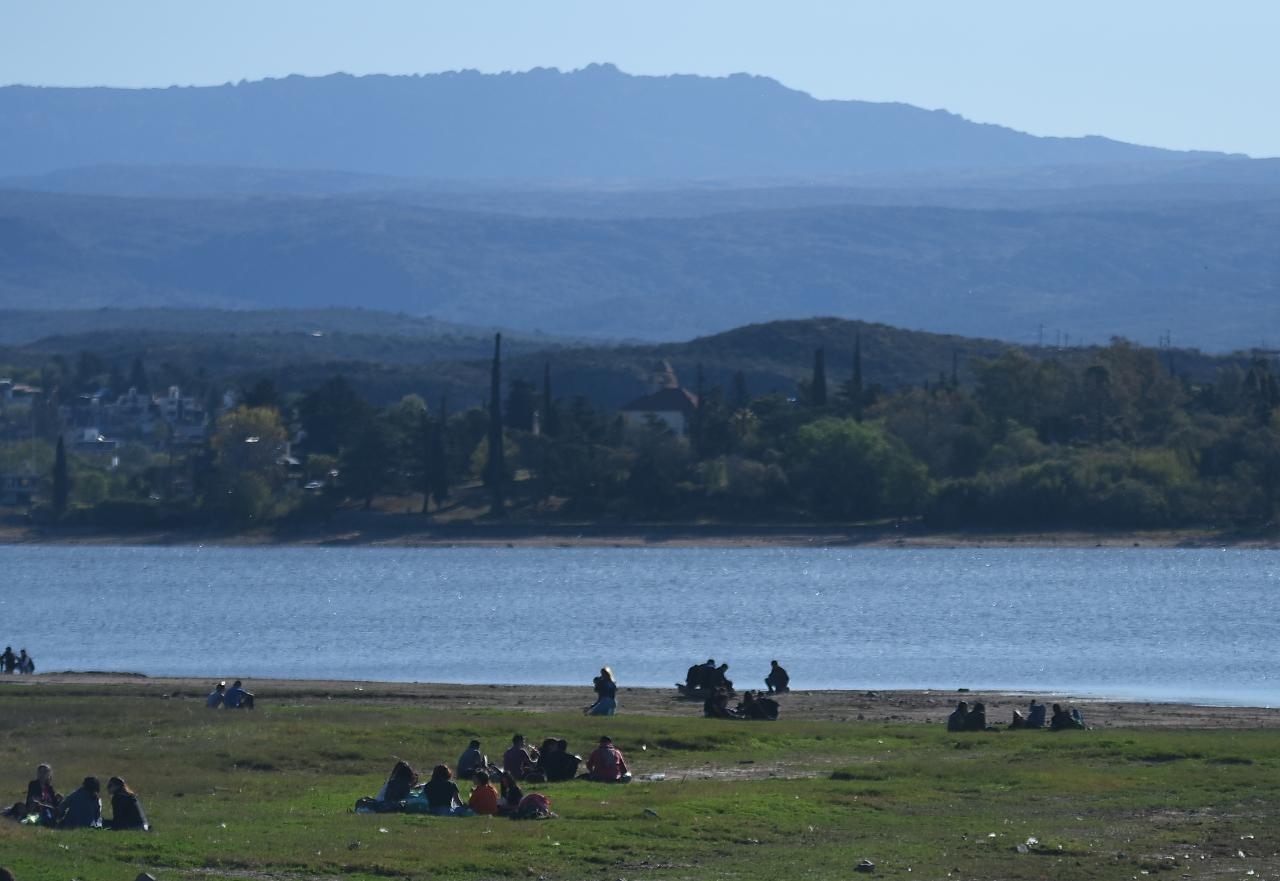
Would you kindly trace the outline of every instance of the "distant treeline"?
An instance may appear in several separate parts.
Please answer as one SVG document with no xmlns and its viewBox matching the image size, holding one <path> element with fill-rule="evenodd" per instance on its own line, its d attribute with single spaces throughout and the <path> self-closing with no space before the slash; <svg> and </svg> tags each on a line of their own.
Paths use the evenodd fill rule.
<svg viewBox="0 0 1280 881">
<path fill-rule="evenodd" d="M 498 356 L 486 366 L 491 390 L 486 404 L 452 410 L 448 401 L 411 395 L 381 408 L 367 402 L 358 385 L 337 375 L 300 393 L 281 394 L 268 376 L 243 389 L 237 406 L 216 416 L 205 443 L 179 449 L 159 438 L 125 443 L 113 469 L 98 459 L 68 455 L 58 484 L 54 421 L 35 419 L 37 439 L 10 441 L 0 452 L 0 473 L 31 462 L 46 479 L 44 515 L 94 522 L 210 522 L 242 527 L 289 518 L 323 517 L 342 505 L 419 510 L 431 516 L 668 521 L 858 521 L 917 517 L 939 527 L 1135 527 L 1265 525 L 1275 516 L 1280 477 L 1280 384 L 1267 361 L 1221 362 L 1214 373 L 1196 378 L 1170 371 L 1167 353 L 1118 341 L 1105 348 L 1054 353 L 1011 348 L 959 362 L 925 382 L 889 388 L 864 377 L 863 339 L 854 335 L 851 358 L 836 365 L 822 348 L 812 351 L 803 378 L 787 390 L 755 391 L 745 370 L 713 383 L 702 370 L 683 378 L 698 400 L 681 434 L 659 420 L 632 426 L 582 394 L 560 394 L 563 378 L 549 361 L 540 382 L 505 377 Z M 104 366 L 88 356 L 61 376 L 46 368 L 44 393 L 51 401 L 78 382 L 88 386 L 112 378 L 84 375 Z"/>
</svg>

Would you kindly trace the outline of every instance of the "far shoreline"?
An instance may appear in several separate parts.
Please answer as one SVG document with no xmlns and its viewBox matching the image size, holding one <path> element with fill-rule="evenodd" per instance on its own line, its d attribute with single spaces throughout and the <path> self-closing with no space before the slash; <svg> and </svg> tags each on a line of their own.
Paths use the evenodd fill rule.
<svg viewBox="0 0 1280 881">
<path fill-rule="evenodd" d="M 196 528 L 114 530 L 92 527 L 52 527 L 0 522 L 0 545 L 229 547 L 544 548 L 818 548 L 953 549 L 1018 548 L 1034 549 L 1139 548 L 1192 549 L 1280 549 L 1280 533 L 1248 532 L 1204 528 L 1144 530 L 933 530 L 915 524 L 883 525 L 653 523 L 427 522 L 413 515 L 346 515 L 329 524 L 283 525 L 270 529 L 237 532 Z"/>
</svg>

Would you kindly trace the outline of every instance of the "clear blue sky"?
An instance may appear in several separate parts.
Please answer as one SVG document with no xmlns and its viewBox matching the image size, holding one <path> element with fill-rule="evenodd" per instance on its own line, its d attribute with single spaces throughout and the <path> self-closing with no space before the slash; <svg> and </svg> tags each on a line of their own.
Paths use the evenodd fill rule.
<svg viewBox="0 0 1280 881">
<path fill-rule="evenodd" d="M 152 86 L 217 83 L 299 73 L 423 73 L 462 68 L 498 71 L 548 65 L 568 69 L 607 60 L 632 73 L 763 74 L 819 97 L 909 102 L 1041 134 L 1098 134 L 1165 147 L 1214 149 L 1280 157 L 1280 0 L 827 0 L 454 0 L 448 3 L 431 0 L 215 0 L 211 2 L 115 0 L 0 0 L 0 84 Z"/>
</svg>

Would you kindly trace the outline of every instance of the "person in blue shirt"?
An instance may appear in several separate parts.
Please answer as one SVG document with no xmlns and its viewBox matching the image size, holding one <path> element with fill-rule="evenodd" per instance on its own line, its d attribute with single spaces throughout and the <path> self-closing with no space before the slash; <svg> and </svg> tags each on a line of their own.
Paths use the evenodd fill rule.
<svg viewBox="0 0 1280 881">
<path fill-rule="evenodd" d="M 206 706 L 209 708 L 217 708 L 223 705 L 225 698 L 226 683 L 224 681 L 216 684 L 213 691 L 206 697 Z"/>
<path fill-rule="evenodd" d="M 244 689 L 241 680 L 236 680 L 231 687 L 224 694 L 224 705 L 230 709 L 244 708 L 249 709 L 254 709 L 255 701 L 255 696 Z"/>
</svg>

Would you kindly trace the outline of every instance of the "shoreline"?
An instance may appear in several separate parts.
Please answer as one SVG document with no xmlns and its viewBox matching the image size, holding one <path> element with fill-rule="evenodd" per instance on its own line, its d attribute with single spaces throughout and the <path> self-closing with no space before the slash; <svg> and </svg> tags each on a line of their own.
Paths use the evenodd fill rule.
<svg viewBox="0 0 1280 881">
<path fill-rule="evenodd" d="M 355 515 L 337 518 L 333 524 L 298 527 L 284 525 L 271 530 L 237 532 L 197 529 L 145 529 L 116 531 L 86 527 L 51 528 L 0 523 L 0 546 L 38 545 L 43 546 L 233 547 L 556 548 L 719 548 L 944 549 L 1013 548 L 1078 549 L 1158 548 L 1175 549 L 1280 549 L 1280 534 L 1246 533 L 1212 529 L 1090 530 L 929 530 L 914 525 L 834 526 L 799 524 L 721 524 L 425 523 L 413 515 Z"/>
<path fill-rule="evenodd" d="M 1183 729 L 1280 728 L 1280 708 L 1116 699 L 1028 691 L 823 689 L 793 691 L 779 696 L 784 718 L 796 720 L 893 722 L 940 725 L 958 700 L 985 702 L 991 724 L 1004 726 L 1015 709 L 1024 709 L 1031 696 L 1048 704 L 1059 702 L 1081 708 L 1090 727 Z M 312 700 L 413 705 L 443 711 L 580 712 L 592 699 L 590 686 L 474 684 L 290 679 L 245 679 L 247 687 L 259 697 L 261 707 Z M 53 672 L 26 676 L 0 676 L 0 695 L 49 695 L 99 697 L 106 693 L 125 697 L 203 701 L 212 683 L 221 678 L 151 677 L 140 674 L 101 672 Z M 673 688 L 625 687 L 619 688 L 619 716 L 701 716 L 702 702 L 683 698 Z"/>
</svg>

